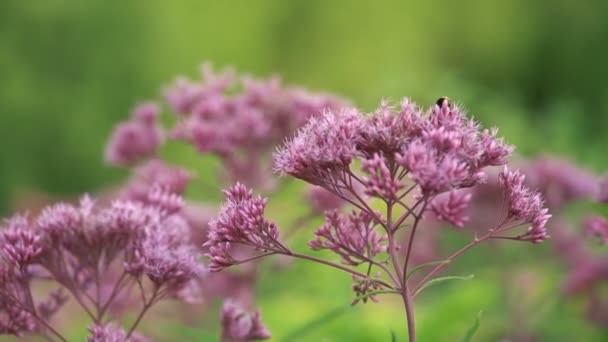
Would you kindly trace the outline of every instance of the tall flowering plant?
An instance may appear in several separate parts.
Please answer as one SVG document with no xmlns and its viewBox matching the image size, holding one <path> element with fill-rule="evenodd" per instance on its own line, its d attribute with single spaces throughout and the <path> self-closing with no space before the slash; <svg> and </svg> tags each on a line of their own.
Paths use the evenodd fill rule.
<svg viewBox="0 0 608 342">
<path fill-rule="evenodd" d="M 324 224 L 316 230 L 309 246 L 313 251 L 330 250 L 341 259 L 336 262 L 292 250 L 279 236 L 279 227 L 263 215 L 269 199 L 254 195 L 252 190 L 239 183 L 225 191 L 226 200 L 218 216 L 211 221 L 207 243 L 210 270 L 215 271 L 271 255 L 283 255 L 319 263 L 351 274 L 354 280 L 355 302 L 373 299 L 378 295 L 393 294 L 402 297 L 410 341 L 416 340 L 413 300 L 422 290 L 434 283 L 455 277 L 436 277 L 448 264 L 470 249 L 488 240 L 501 239 L 539 243 L 548 237 L 545 227 L 549 216 L 540 194 L 524 186 L 524 176 L 505 167 L 498 177 L 503 193 L 501 211 L 496 213 L 496 223 L 446 259 L 435 263 L 413 265 L 410 257 L 418 247 L 415 240 L 422 222 L 432 217 L 459 227 L 467 223 L 466 209 L 471 199 L 468 190 L 486 181 L 488 167 L 503 166 L 513 149 L 497 137 L 497 130 L 483 130 L 476 121 L 467 118 L 462 110 L 443 98 L 426 113 L 405 98 L 397 110 L 384 101 L 374 113 L 363 114 L 353 109 L 327 111 L 321 116 L 314 117 L 275 153 L 273 162 L 275 171 L 294 177 L 324 189 L 351 205 L 351 212 L 327 211 Z M 231 253 L 233 244 L 249 246 L 255 251 L 249 257 L 237 257 Z M 411 274 L 429 269 L 420 281 L 412 282 Z M 404 245 L 399 244 L 401 233 L 408 236 Z M 523 230 L 513 233 L 520 226 Z"/>
</svg>

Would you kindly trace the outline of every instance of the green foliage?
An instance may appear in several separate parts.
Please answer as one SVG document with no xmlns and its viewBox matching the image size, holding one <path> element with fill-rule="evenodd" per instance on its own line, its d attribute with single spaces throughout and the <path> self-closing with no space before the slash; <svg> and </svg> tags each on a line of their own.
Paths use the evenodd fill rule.
<svg viewBox="0 0 608 342">
<path fill-rule="evenodd" d="M 466 334 L 461 341 L 462 342 L 471 342 L 473 337 L 474 337 L 478 330 L 480 326 L 480 322 L 482 314 L 482 311 L 480 311 L 476 318 L 475 322 L 474 323 L 469 329 L 466 333 Z"/>
</svg>

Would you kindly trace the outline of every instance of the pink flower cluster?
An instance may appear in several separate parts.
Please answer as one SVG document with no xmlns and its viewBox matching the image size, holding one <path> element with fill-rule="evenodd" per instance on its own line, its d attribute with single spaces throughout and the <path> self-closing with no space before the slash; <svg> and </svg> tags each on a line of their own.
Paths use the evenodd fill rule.
<svg viewBox="0 0 608 342">
<path fill-rule="evenodd" d="M 437 194 L 451 189 L 474 186 L 484 179 L 483 169 L 488 166 L 502 165 L 512 149 L 496 137 L 496 131 L 480 130 L 478 124 L 466 118 L 459 108 L 434 106 L 426 115 L 405 98 L 399 110 L 394 110 L 385 103 L 375 112 L 365 116 L 352 109 L 334 112 L 326 112 L 322 117 L 312 118 L 304 128 L 275 155 L 275 169 L 314 184 L 329 187 L 336 183 L 343 185 L 343 179 L 348 178 L 351 164 L 356 158 L 362 160 L 362 170 L 371 175 L 363 180 L 369 194 L 381 195 L 382 198 L 395 200 L 394 194 L 405 187 L 403 179 L 406 175 L 419 186 L 424 195 Z"/>
<path fill-rule="evenodd" d="M 259 311 L 249 314 L 242 309 L 237 303 L 230 301 L 226 301 L 223 306 L 221 314 L 221 318 L 222 332 L 221 341 L 232 341 L 236 342 L 267 339 L 271 338 L 271 334 L 262 323 Z"/>
<path fill-rule="evenodd" d="M 2 332 L 16 334 L 35 332 L 65 339 L 50 326 L 48 319 L 66 299 L 62 292 L 51 292 L 49 300 L 37 304 L 32 298 L 32 287 L 35 282 L 45 279 L 53 281 L 73 297 L 94 322 L 101 322 L 121 293 L 129 292 L 132 284 L 137 284 L 144 301 L 142 315 L 151 306 L 164 298 L 172 295 L 204 273 L 204 267 L 197 261 L 201 253 L 189 242 L 186 223 L 163 206 L 147 206 L 136 202 L 116 201 L 107 207 L 98 207 L 90 197 L 84 196 L 78 206 L 62 203 L 53 205 L 44 209 L 39 216 L 31 220 L 18 215 L 6 221 L 0 233 L 0 276 L 3 280 L 0 286 L 1 317 L 0 324 Z M 107 278 L 117 271 L 120 275 L 109 294 L 103 287 Z M 126 336 L 132 335 L 135 324 Z"/>
<path fill-rule="evenodd" d="M 499 181 L 500 185 L 505 191 L 506 202 L 508 203 L 508 213 L 505 221 L 510 223 L 513 221 L 522 224 L 527 223 L 531 224 L 525 234 L 516 237 L 515 239 L 537 243 L 541 242 L 548 237 L 545 227 L 548 220 L 551 216 L 548 212 L 548 209 L 544 208 L 544 204 L 540 193 L 531 190 L 524 185 L 525 176 L 518 172 L 511 172 L 506 169 L 499 174 Z"/>
<path fill-rule="evenodd" d="M 135 109 L 130 120 L 121 123 L 117 125 L 106 149 L 106 160 L 115 165 L 129 165 L 143 158 L 146 158 L 156 153 L 158 147 L 162 144 L 164 137 L 163 131 L 158 120 L 160 109 L 156 104 L 150 103 L 144 103 Z"/>
<path fill-rule="evenodd" d="M 284 87 L 277 76 L 266 80 L 255 79 L 249 76 L 240 76 L 230 69 L 215 73 L 209 64 L 202 66 L 202 80 L 195 81 L 184 78 L 177 79 L 174 84 L 164 90 L 165 101 L 175 114 L 173 127 L 168 129 L 170 138 L 184 141 L 192 144 L 200 153 L 216 155 L 221 159 L 225 170 L 221 175 L 231 182 L 238 180 L 254 186 L 268 185 L 270 181 L 267 162 L 276 145 L 307 121 L 311 117 L 318 115 L 325 110 L 342 108 L 346 102 L 334 96 L 321 93 L 313 93 L 298 87 Z M 156 119 L 159 112 L 155 105 L 145 104 L 136 109 L 132 119 L 118 126 L 109 142 L 106 153 L 106 159 L 111 163 L 117 165 L 125 165 L 154 154 L 162 142 L 162 131 Z"/>
<path fill-rule="evenodd" d="M 261 251 L 288 251 L 278 240 L 279 230 L 275 223 L 267 221 L 264 217 L 264 210 L 268 200 L 259 196 L 254 197 L 252 192 L 240 183 L 225 191 L 227 201 L 223 206 L 217 218 L 211 221 L 208 239 L 205 245 L 211 249 L 207 255 L 211 260 L 210 270 L 218 270 L 235 262 L 229 253 L 230 243 L 236 243 L 251 246 Z"/>
</svg>

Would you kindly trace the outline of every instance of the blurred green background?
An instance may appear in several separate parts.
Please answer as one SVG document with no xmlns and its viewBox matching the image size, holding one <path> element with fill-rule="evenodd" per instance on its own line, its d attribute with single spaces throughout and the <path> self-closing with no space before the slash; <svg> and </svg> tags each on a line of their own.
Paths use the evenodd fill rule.
<svg viewBox="0 0 608 342">
<path fill-rule="evenodd" d="M 444 94 L 464 104 L 471 113 L 487 125 L 497 125 L 509 142 L 517 145 L 519 155 L 532 156 L 548 152 L 566 157 L 598 171 L 606 169 L 606 130 L 608 126 L 608 19 L 608 0 L 503 1 L 279 1 L 35 1 L 7 0 L 0 2 L 0 164 L 0 214 L 7 216 L 16 199 L 33 190 L 59 197 L 100 190 L 124 178 L 127 173 L 103 165 L 103 147 L 113 124 L 126 117 L 135 103 L 158 96 L 161 88 L 180 74 L 196 76 L 199 63 L 207 60 L 219 67 L 228 65 L 259 76 L 280 73 L 285 82 L 341 94 L 368 111 L 383 98 L 397 100 L 406 95 L 425 106 Z M 420 341 L 458 341 L 481 309 L 485 311 L 478 341 L 498 341 L 503 334 L 525 323 L 540 333 L 541 341 L 608 340 L 608 334 L 583 322 L 583 305 L 562 302 L 557 296 L 561 274 L 557 264 L 530 264 L 530 259 L 550 248 L 518 245 L 495 252 L 477 252 L 461 262 L 474 268 L 476 280 L 440 288 L 422 297 L 417 306 Z M 304 323 L 350 302 L 350 279 L 298 263 L 294 268 L 261 284 L 263 315 L 278 339 Z M 384 304 L 358 307 L 340 315 L 301 339 L 307 341 L 389 341 L 391 329 L 401 341 L 405 340 L 402 308 Z M 531 298 L 529 316 L 519 317 L 524 323 L 509 321 L 507 302 L 499 285 L 510 269 L 534 275 L 543 286 L 531 292 L 548 310 Z M 178 339 L 205 340 L 182 332 Z"/>
</svg>

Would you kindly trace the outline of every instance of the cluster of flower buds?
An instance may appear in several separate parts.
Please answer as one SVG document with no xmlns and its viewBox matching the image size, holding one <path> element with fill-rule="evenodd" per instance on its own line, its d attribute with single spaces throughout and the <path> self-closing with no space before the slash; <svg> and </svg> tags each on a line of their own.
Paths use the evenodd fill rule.
<svg viewBox="0 0 608 342">
<path fill-rule="evenodd" d="M 50 326 L 49 319 L 66 300 L 64 291 L 51 291 L 48 300 L 36 304 L 32 296 L 32 286 L 39 280 L 52 280 L 75 299 L 94 322 L 100 322 L 125 292 L 129 292 L 132 285 L 137 284 L 144 299 L 142 314 L 160 300 L 173 295 L 203 274 L 204 269 L 198 260 L 202 254 L 189 241 L 187 223 L 175 214 L 177 198 L 168 205 L 161 201 L 156 205 L 147 205 L 130 201 L 116 201 L 106 207 L 98 207 L 89 196 L 84 196 L 77 206 L 64 203 L 52 205 L 44 209 L 39 216 L 31 220 L 18 215 L 6 221 L 0 233 L 0 266 L 2 281 L 0 287 L 1 317 L 9 317 L 0 321 L 2 331 L 6 333 L 19 334 L 33 331 L 63 339 L 59 333 Z M 107 280 L 117 273 L 122 275 L 115 279 L 111 291 L 107 290 Z M 130 338 L 134 327 L 125 336 Z M 166 195 L 156 194 L 160 198 Z"/>
<path fill-rule="evenodd" d="M 508 205 L 508 212 L 505 221 L 509 223 L 516 222 L 523 224 L 531 224 L 525 233 L 516 237 L 517 240 L 528 241 L 535 243 L 543 242 L 548 236 L 545 227 L 548 220 L 551 216 L 545 208 L 541 194 L 536 191 L 532 191 L 524 185 L 525 176 L 518 171 L 512 172 L 506 168 L 499 175 L 499 182 L 505 193 L 505 200 Z"/>
</svg>

